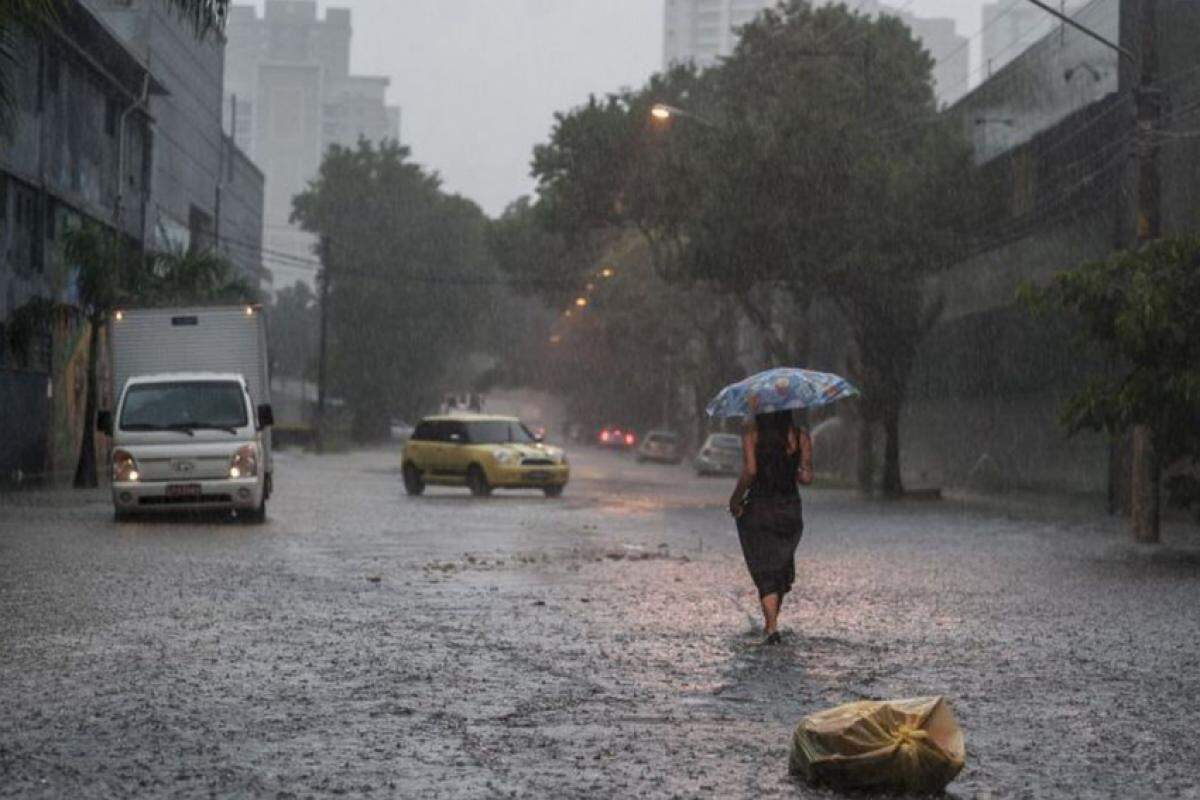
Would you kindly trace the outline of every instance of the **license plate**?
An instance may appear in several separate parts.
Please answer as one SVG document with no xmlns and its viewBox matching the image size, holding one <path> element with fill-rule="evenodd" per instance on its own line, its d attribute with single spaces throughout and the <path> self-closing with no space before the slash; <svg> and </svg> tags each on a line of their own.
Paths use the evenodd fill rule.
<svg viewBox="0 0 1200 800">
<path fill-rule="evenodd" d="M 174 499 L 199 498 L 201 495 L 201 484 L 168 484 L 165 491 L 166 497 Z"/>
<path fill-rule="evenodd" d="M 549 480 L 550 474 L 544 471 L 534 471 L 527 474 L 527 479 L 535 481 L 542 481 Z"/>
</svg>

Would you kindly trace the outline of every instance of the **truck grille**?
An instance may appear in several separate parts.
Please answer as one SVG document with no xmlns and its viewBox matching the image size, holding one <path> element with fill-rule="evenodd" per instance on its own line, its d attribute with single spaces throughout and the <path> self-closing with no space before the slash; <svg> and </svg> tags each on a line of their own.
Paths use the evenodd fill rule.
<svg viewBox="0 0 1200 800">
<path fill-rule="evenodd" d="M 161 506 L 187 504 L 225 504 L 232 503 L 232 496 L 227 494 L 208 494 L 195 497 L 182 497 L 174 498 L 162 496 L 145 497 L 139 498 L 139 504 L 149 506 Z"/>
</svg>

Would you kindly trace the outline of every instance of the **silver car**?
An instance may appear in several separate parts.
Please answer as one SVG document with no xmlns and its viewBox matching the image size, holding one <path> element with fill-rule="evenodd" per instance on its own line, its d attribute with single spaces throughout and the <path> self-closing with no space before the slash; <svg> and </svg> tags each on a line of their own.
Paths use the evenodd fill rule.
<svg viewBox="0 0 1200 800">
<path fill-rule="evenodd" d="M 742 447 L 740 437 L 735 434 L 713 433 L 708 436 L 693 462 L 697 475 L 735 475 L 740 473 L 742 465 Z"/>
<path fill-rule="evenodd" d="M 680 464 L 683 458 L 681 445 L 678 435 L 672 431 L 662 430 L 653 430 L 647 433 L 637 451 L 636 459 L 639 463 L 650 462 L 673 464 Z"/>
</svg>

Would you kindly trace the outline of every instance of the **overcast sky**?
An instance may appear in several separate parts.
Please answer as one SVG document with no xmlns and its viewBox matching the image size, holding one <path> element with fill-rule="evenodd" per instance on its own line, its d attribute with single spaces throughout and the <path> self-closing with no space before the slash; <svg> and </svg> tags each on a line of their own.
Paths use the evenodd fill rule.
<svg viewBox="0 0 1200 800">
<path fill-rule="evenodd" d="M 663 0 L 336 0 L 319 4 L 352 8 L 353 15 L 352 68 L 357 72 L 390 76 L 389 102 L 402 106 L 402 138 L 416 160 L 441 174 L 447 188 L 476 200 L 491 216 L 499 213 L 509 201 L 533 189 L 528 167 L 533 144 L 546 140 L 554 113 L 585 101 L 589 93 L 603 93 L 642 84 L 662 63 Z M 971 36 L 979 30 L 981 0 L 895 0 L 889 3 L 922 16 L 954 16 L 961 35 Z"/>
</svg>

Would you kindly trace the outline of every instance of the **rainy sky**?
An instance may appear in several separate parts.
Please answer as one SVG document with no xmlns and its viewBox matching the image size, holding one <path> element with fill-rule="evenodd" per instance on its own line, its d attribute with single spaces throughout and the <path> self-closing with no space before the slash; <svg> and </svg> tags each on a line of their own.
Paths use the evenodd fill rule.
<svg viewBox="0 0 1200 800">
<path fill-rule="evenodd" d="M 449 190 L 465 194 L 495 216 L 508 202 L 533 188 L 528 169 L 532 145 L 546 138 L 553 112 L 578 104 L 588 95 L 641 85 L 662 63 L 663 0 L 341 0 L 320 2 L 321 14 L 326 5 L 351 8 L 353 15 L 352 67 L 357 73 L 384 74 L 392 79 L 388 102 L 402 105 L 402 139 L 413 149 L 415 159 L 441 173 Z M 979 30 L 981 0 L 893 0 L 890 4 L 923 16 L 954 16 L 961 35 L 970 36 Z"/>
</svg>

